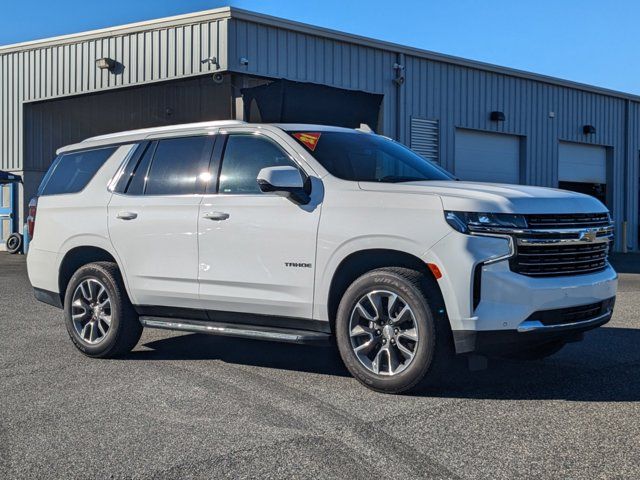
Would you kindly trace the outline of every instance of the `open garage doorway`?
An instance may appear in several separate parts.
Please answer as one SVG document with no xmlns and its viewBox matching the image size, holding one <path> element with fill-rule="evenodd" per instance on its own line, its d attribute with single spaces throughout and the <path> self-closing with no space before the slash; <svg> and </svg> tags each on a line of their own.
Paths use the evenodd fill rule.
<svg viewBox="0 0 640 480">
<path fill-rule="evenodd" d="M 611 209 L 610 199 L 611 195 L 607 185 L 609 148 L 603 146 L 564 142 L 560 142 L 559 146 L 558 183 L 559 188 L 587 194 L 595 197 Z"/>
<path fill-rule="evenodd" d="M 223 77 L 222 83 L 215 83 L 211 76 L 206 76 L 177 81 L 173 81 L 64 98 L 25 105 L 25 172 L 45 173 L 59 147 L 80 141 L 92 136 L 134 129 L 192 122 L 227 119 L 232 118 L 232 87 L 228 76 Z"/>
</svg>

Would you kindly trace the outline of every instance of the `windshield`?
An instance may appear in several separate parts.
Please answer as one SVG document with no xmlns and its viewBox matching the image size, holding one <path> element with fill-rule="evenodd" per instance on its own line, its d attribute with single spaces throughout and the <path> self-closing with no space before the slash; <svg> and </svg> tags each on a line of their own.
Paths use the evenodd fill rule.
<svg viewBox="0 0 640 480">
<path fill-rule="evenodd" d="M 288 133 L 309 151 L 320 164 L 333 175 L 341 179 L 353 181 L 394 183 L 401 182 L 432 180 L 450 180 L 454 178 L 449 173 L 400 144 L 381 136 L 354 131 L 350 132 L 334 132 L 293 131 Z"/>
</svg>

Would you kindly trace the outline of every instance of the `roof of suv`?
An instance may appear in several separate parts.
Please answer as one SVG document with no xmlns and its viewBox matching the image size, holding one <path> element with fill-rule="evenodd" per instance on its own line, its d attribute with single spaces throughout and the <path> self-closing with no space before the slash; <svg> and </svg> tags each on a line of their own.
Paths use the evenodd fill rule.
<svg viewBox="0 0 640 480">
<path fill-rule="evenodd" d="M 62 147 L 57 150 L 57 154 L 69 151 L 113 144 L 139 141 L 147 138 L 151 135 L 158 134 L 172 134 L 218 127 L 245 126 L 258 126 L 271 125 L 286 131 L 298 130 L 327 131 L 347 131 L 352 132 L 355 130 L 349 128 L 309 124 L 251 124 L 243 121 L 235 120 L 223 120 L 221 121 L 213 121 L 173 125 L 125 131 L 90 137 L 78 143 Z"/>
</svg>

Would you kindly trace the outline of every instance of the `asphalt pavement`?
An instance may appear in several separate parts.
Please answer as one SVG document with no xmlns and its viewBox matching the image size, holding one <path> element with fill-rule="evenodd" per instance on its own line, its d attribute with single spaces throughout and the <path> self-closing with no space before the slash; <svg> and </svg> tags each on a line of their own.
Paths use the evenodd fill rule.
<svg viewBox="0 0 640 480">
<path fill-rule="evenodd" d="M 439 387 L 409 395 L 391 396 L 370 392 L 349 376 L 333 347 L 307 347 L 146 329 L 136 349 L 124 359 L 100 360 L 86 358 L 73 347 L 64 327 L 61 311 L 35 301 L 26 275 L 24 257 L 0 253 L 0 478 L 216 479 L 233 478 L 458 478 L 462 479 L 567 478 L 640 478 L 640 274 L 630 267 L 622 276 L 614 319 L 606 326 L 587 334 L 583 342 L 571 344 L 547 360 L 534 362 L 493 360 L 483 372 L 459 372 Z"/>
</svg>

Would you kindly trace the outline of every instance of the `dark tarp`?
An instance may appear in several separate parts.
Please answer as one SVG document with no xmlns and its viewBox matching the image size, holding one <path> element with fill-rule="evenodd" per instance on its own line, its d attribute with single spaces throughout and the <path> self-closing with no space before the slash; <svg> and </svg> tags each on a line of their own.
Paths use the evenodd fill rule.
<svg viewBox="0 0 640 480">
<path fill-rule="evenodd" d="M 266 123 L 307 123 L 340 126 L 350 128 L 356 128 L 363 124 L 367 124 L 372 130 L 376 131 L 378 126 L 378 117 L 383 95 L 337 88 L 311 83 L 296 82 L 283 79 L 271 83 L 241 90 L 244 101 L 245 118 L 249 121 L 257 121 L 251 118 L 251 104 L 255 100 L 261 116 L 260 121 Z"/>
</svg>

